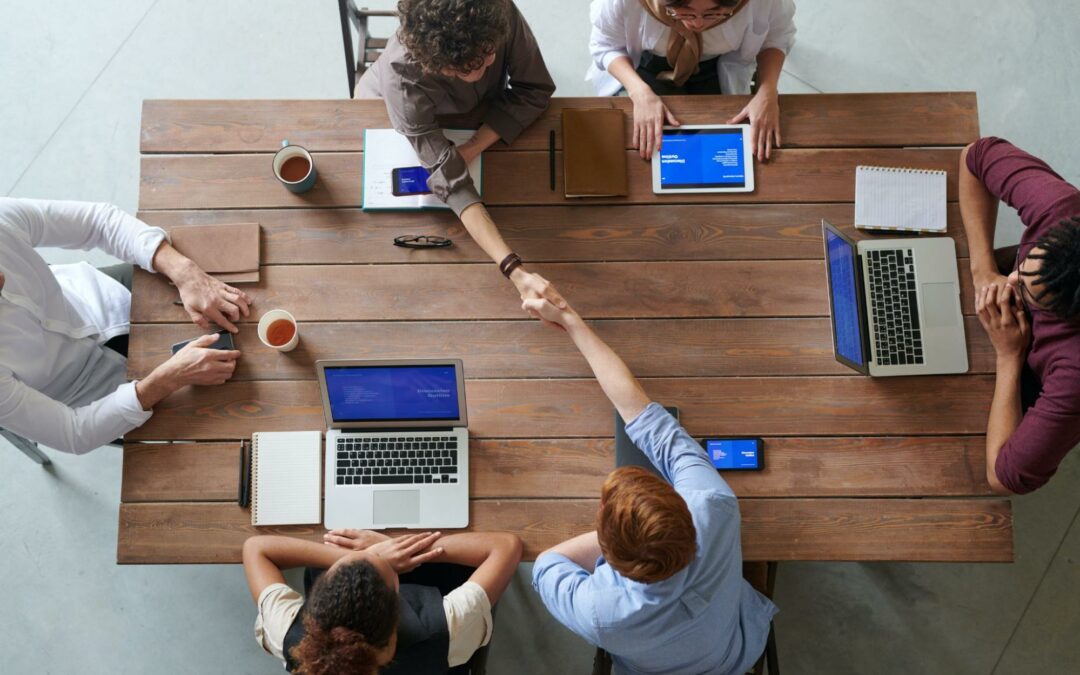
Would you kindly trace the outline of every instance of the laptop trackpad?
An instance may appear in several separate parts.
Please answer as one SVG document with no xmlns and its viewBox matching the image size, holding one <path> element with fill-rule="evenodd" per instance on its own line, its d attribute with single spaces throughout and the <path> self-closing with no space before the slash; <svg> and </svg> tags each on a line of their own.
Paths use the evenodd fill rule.
<svg viewBox="0 0 1080 675">
<path fill-rule="evenodd" d="M 420 490 L 384 490 L 374 492 L 373 515 L 373 522 L 377 524 L 400 525 L 418 523 L 420 519 Z"/>
<path fill-rule="evenodd" d="M 922 297 L 922 317 L 925 327 L 932 328 L 948 327 L 958 325 L 959 318 L 956 306 L 956 289 L 954 283 L 926 283 L 921 285 Z"/>
</svg>

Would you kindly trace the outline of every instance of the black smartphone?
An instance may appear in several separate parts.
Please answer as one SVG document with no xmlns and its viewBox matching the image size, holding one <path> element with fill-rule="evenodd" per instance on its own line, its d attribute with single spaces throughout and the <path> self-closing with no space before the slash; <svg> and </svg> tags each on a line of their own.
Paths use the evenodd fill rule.
<svg viewBox="0 0 1080 675">
<path fill-rule="evenodd" d="M 392 191 L 394 196 L 403 196 L 431 194 L 427 186 L 427 181 L 430 175 L 428 171 L 420 166 L 396 168 L 392 169 Z"/>
<path fill-rule="evenodd" d="M 233 335 L 228 331 L 223 329 L 216 332 L 220 337 L 216 341 L 207 348 L 225 350 L 235 350 Z M 176 354 L 181 349 L 188 344 L 199 337 L 195 337 L 172 345 L 171 350 L 172 354 Z"/>
<path fill-rule="evenodd" d="M 721 471 L 761 471 L 764 467 L 763 444 L 762 439 L 757 437 L 729 437 L 725 438 L 704 438 L 702 443 L 714 467 Z"/>
</svg>

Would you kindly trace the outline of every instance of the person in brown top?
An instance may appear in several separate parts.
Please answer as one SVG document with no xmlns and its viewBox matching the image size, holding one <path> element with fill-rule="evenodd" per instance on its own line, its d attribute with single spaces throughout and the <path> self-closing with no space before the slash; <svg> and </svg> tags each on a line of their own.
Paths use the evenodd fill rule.
<svg viewBox="0 0 1080 675">
<path fill-rule="evenodd" d="M 960 208 L 969 248 L 978 316 L 996 351 L 996 383 L 989 415 L 986 442 L 986 473 L 989 484 L 999 493 L 1027 493 L 1046 485 L 1067 453 L 1080 443 L 1080 191 L 1051 169 L 1048 164 L 1000 138 L 985 137 L 966 147 L 961 156 L 959 184 Z M 1016 208 L 1025 227 L 1019 246 L 994 252 L 993 243 L 998 200 Z"/>
<path fill-rule="evenodd" d="M 393 127 L 410 141 L 422 165 L 430 174 L 427 187 L 457 214 L 471 236 L 513 282 L 523 298 L 546 297 L 562 307 L 564 303 L 547 281 L 538 275 L 526 272 L 520 261 L 503 240 L 484 205 L 468 171 L 468 163 L 497 141 L 512 142 L 545 111 L 555 87 L 531 30 L 511 0 L 400 0 L 397 7 L 401 25 L 379 58 L 357 83 L 357 98 L 383 98 Z M 444 136 L 436 117 L 482 112 L 483 124 L 469 141 L 457 147 Z"/>
</svg>

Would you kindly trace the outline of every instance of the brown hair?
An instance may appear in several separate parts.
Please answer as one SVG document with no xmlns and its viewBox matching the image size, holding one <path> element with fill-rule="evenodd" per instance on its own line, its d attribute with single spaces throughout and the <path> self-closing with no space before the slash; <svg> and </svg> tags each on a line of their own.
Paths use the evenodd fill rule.
<svg viewBox="0 0 1080 675">
<path fill-rule="evenodd" d="M 653 583 L 667 579 L 686 567 L 692 560 L 696 551 L 696 531 L 688 508 L 682 497 L 666 482 L 644 468 L 631 466 L 618 469 L 609 474 L 602 488 L 597 528 L 598 538 L 602 553 L 609 564 L 624 577 L 643 583 Z"/>
<path fill-rule="evenodd" d="M 378 673 L 380 652 L 388 645 L 396 630 L 398 617 L 398 595 L 369 561 L 359 560 L 322 575 L 313 586 L 304 608 L 305 637 L 290 653 L 298 664 L 295 672 L 299 675 L 334 675 L 345 672 L 366 675 Z"/>
<path fill-rule="evenodd" d="M 397 8 L 401 23 L 398 33 L 399 39 L 411 57 L 426 73 L 437 74 L 448 68 L 462 73 L 474 71 L 482 67 L 485 59 L 507 40 L 510 28 L 510 0 L 399 0 Z"/>
</svg>

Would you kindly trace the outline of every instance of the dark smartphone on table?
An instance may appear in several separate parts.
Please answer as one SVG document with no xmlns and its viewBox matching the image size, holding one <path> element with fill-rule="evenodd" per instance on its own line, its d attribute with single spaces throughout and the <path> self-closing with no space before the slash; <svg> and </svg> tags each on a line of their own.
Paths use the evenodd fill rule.
<svg viewBox="0 0 1080 675">
<path fill-rule="evenodd" d="M 763 444 L 762 439 L 757 437 L 729 437 L 721 438 L 715 437 L 702 439 L 702 443 L 714 467 L 721 471 L 761 471 L 764 467 Z"/>
<path fill-rule="evenodd" d="M 233 335 L 227 330 L 222 329 L 215 333 L 221 337 L 207 348 L 213 349 L 226 350 L 235 350 Z M 171 353 L 175 355 L 178 351 L 191 342 L 199 338 L 195 337 L 184 341 L 173 344 L 171 348 Z"/>
<path fill-rule="evenodd" d="M 429 172 L 420 166 L 395 168 L 392 171 L 392 191 L 394 196 L 403 196 L 431 194 L 427 186 L 427 181 L 430 176 Z"/>
</svg>

